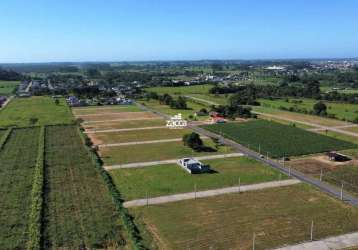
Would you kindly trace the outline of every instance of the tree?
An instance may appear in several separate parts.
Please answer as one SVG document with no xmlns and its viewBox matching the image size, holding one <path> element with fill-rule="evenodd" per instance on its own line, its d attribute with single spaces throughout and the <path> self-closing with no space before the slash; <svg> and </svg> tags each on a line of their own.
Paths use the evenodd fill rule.
<svg viewBox="0 0 358 250">
<path fill-rule="evenodd" d="M 55 104 L 58 105 L 60 104 L 60 101 L 57 99 L 55 99 Z"/>
<path fill-rule="evenodd" d="M 315 115 L 326 116 L 327 114 L 327 106 L 321 101 L 317 103 L 313 106 L 313 111 Z"/>
<path fill-rule="evenodd" d="M 199 151 L 203 146 L 203 142 L 200 137 L 200 135 L 194 132 L 192 132 L 192 133 L 184 135 L 182 140 L 183 140 L 184 145 L 189 147 L 195 150 L 195 151 Z"/>
</svg>

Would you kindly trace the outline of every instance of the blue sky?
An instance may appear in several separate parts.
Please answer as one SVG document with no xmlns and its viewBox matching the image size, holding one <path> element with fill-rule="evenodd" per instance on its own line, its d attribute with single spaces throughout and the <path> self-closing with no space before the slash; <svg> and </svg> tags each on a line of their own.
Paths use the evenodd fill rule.
<svg viewBox="0 0 358 250">
<path fill-rule="evenodd" d="M 60 61 L 113 61 L 136 60 L 238 59 L 299 58 L 358 57 L 358 0 L 189 0 L 32 0 L 0 0 L 0 62 L 37 62 Z"/>
</svg>

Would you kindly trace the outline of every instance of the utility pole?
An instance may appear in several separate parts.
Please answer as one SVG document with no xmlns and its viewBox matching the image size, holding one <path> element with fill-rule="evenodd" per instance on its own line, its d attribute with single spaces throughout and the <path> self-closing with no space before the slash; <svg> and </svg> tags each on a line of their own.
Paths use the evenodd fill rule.
<svg viewBox="0 0 358 250">
<path fill-rule="evenodd" d="M 255 240 L 256 236 L 254 232 L 253 235 L 253 243 L 252 250 L 255 250 Z"/>
<path fill-rule="evenodd" d="M 196 196 L 197 188 L 196 183 L 194 186 L 194 196 L 195 200 L 196 198 L 197 194 Z"/>
<path fill-rule="evenodd" d="M 340 195 L 342 201 L 343 199 L 343 189 L 344 185 L 342 181 L 341 188 L 341 192 Z"/>
<path fill-rule="evenodd" d="M 322 182 L 323 176 L 323 169 L 321 169 L 320 178 L 320 182 Z"/>
<path fill-rule="evenodd" d="M 313 232 L 314 226 L 314 222 L 312 219 L 311 228 L 311 234 L 310 232 L 311 241 L 313 241 Z"/>
<path fill-rule="evenodd" d="M 240 193 L 241 180 L 239 176 L 238 183 L 238 193 Z"/>
</svg>

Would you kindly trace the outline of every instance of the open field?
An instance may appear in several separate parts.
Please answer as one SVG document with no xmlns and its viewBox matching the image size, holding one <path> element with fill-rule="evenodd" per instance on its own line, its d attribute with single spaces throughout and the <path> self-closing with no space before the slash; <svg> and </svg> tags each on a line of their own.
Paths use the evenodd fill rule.
<svg viewBox="0 0 358 250">
<path fill-rule="evenodd" d="M 72 113 L 73 111 L 74 115 L 79 115 L 98 114 L 102 114 L 120 112 L 137 112 L 142 111 L 135 105 L 111 105 L 107 106 L 92 106 L 84 107 L 72 108 Z"/>
<path fill-rule="evenodd" d="M 228 100 L 230 96 L 231 95 L 214 95 L 206 93 L 207 94 L 191 94 L 187 95 L 189 96 L 200 99 L 215 103 L 219 104 L 220 105 L 226 105 L 228 104 Z M 208 106 L 210 106 L 209 104 Z"/>
<path fill-rule="evenodd" d="M 149 127 L 160 126 L 164 126 L 166 125 L 166 121 L 162 119 L 149 119 L 147 120 L 131 120 L 114 122 L 100 123 L 85 124 L 81 125 L 87 130 L 91 130 L 89 131 L 96 130 L 100 130 L 117 129 L 138 128 Z"/>
<path fill-rule="evenodd" d="M 210 89 L 214 86 L 212 85 L 207 84 L 203 85 L 186 86 L 178 87 L 155 87 L 144 89 L 148 92 L 155 92 L 159 94 L 181 95 L 194 94 L 208 94 Z"/>
<path fill-rule="evenodd" d="M 275 109 L 279 109 L 279 107 L 284 107 L 286 108 L 295 107 L 309 111 L 313 110 L 314 104 L 318 102 L 317 100 L 307 99 L 288 99 L 289 103 L 282 99 L 278 100 L 274 100 L 260 99 L 259 101 L 263 107 L 273 108 Z M 324 102 L 327 107 L 327 114 L 334 114 L 338 119 L 352 121 L 358 117 L 358 105 L 352 104 L 342 103 Z"/>
<path fill-rule="evenodd" d="M 153 119 L 160 118 L 156 115 L 148 112 L 116 112 L 114 113 L 104 113 L 85 115 L 76 115 L 76 118 L 80 118 L 85 122 L 108 121 L 115 120 L 132 120 L 149 119 Z"/>
<path fill-rule="evenodd" d="M 152 100 L 148 101 L 142 100 L 138 102 L 148 107 L 156 110 L 159 112 L 164 113 L 171 116 L 176 115 L 179 113 L 181 113 L 184 119 L 188 119 L 190 115 L 194 115 L 194 113 L 199 111 L 199 110 L 203 108 L 207 108 L 206 104 L 197 103 L 193 102 L 188 99 L 187 101 L 188 109 L 173 109 L 169 107 L 171 106 L 166 105 L 162 105 L 156 100 Z M 206 119 L 208 119 L 208 116 L 198 116 L 197 119 L 201 120 Z"/>
<path fill-rule="evenodd" d="M 2 137 L 6 132 L 6 130 L 2 129 L 0 129 L 0 141 Z"/>
<path fill-rule="evenodd" d="M 123 146 L 117 147 L 101 148 L 100 151 L 101 158 L 107 166 L 109 165 L 124 164 L 138 162 L 158 161 L 163 160 L 176 159 L 184 157 L 195 156 L 200 156 L 217 154 L 230 153 L 232 152 L 232 149 L 226 146 L 222 146 L 216 151 L 214 144 L 210 139 L 203 139 L 204 145 L 210 148 L 210 152 L 195 152 L 190 147 L 184 146 L 182 142 L 170 142 L 150 144 L 137 145 Z"/>
<path fill-rule="evenodd" d="M 256 249 L 265 249 L 277 247 L 286 244 L 292 244 L 310 240 L 310 223 L 314 220 L 314 239 L 351 232 L 358 230 L 358 209 L 349 206 L 303 184 L 236 194 L 225 195 L 188 201 L 184 201 L 153 206 L 130 209 L 137 221 L 141 226 L 147 245 L 157 244 L 158 248 L 165 249 L 252 249 L 252 238 L 255 231 L 256 237 Z"/>
<path fill-rule="evenodd" d="M 194 191 L 195 185 L 197 191 L 233 186 L 237 186 L 239 177 L 242 185 L 271 181 L 280 179 L 280 174 L 276 171 L 252 159 L 244 157 L 237 157 L 233 158 L 227 158 L 202 161 L 206 164 L 209 164 L 213 172 L 204 174 L 191 175 L 176 164 L 171 164 L 140 168 L 114 170 L 110 172 L 117 187 L 125 200 L 129 200 L 148 197 L 153 197 L 172 194 L 188 192 Z M 281 176 L 283 180 L 286 177 Z"/>
<path fill-rule="evenodd" d="M 0 206 L 0 249 L 24 249 L 28 239 L 29 216 L 31 208 L 31 195 L 33 180 L 33 176 L 36 162 L 38 147 L 38 143 L 40 128 L 28 128 L 26 129 L 17 129 L 13 130 L 8 140 L 0 154 L 0 195 L 1 199 Z"/>
<path fill-rule="evenodd" d="M 299 113 L 284 111 L 281 110 L 268 107 L 260 106 L 253 106 L 253 111 L 256 111 L 261 113 L 270 114 L 277 116 L 279 116 L 286 119 L 290 119 L 304 122 L 311 123 L 323 126 L 332 127 L 347 125 L 347 123 L 346 122 L 334 119 L 325 118 L 318 116 L 308 115 Z"/>
<path fill-rule="evenodd" d="M 310 154 L 335 150 L 340 150 L 358 147 L 358 145 L 333 138 L 310 132 L 291 126 L 283 125 L 278 123 L 261 120 L 254 120 L 244 123 L 233 123 L 221 124 L 207 125 L 203 127 L 213 132 L 224 135 L 226 137 L 253 149 L 264 154 L 268 152 L 270 157 L 276 157 L 302 155 Z"/>
<path fill-rule="evenodd" d="M 8 96 L 12 94 L 16 88 L 20 83 L 19 81 L 0 81 L 0 95 Z"/>
<path fill-rule="evenodd" d="M 71 112 L 64 99 L 60 99 L 60 104 L 56 105 L 54 101 L 51 97 L 32 97 L 30 98 L 16 98 L 11 101 L 4 109 L 0 111 L 0 127 L 16 126 L 21 127 L 36 125 L 68 124 L 73 122 L 73 118 Z"/>
<path fill-rule="evenodd" d="M 128 131 L 118 132 L 102 133 L 88 134 L 94 144 L 103 144 L 122 143 L 126 142 L 145 141 L 168 139 L 182 138 L 184 134 L 192 133 L 190 129 L 177 129 L 161 128 L 159 129 L 150 129 L 146 130 Z"/>
<path fill-rule="evenodd" d="M 122 222 L 116 210 L 110 194 L 102 178 L 93 165 L 83 145 L 75 126 L 51 126 L 46 128 L 46 169 L 45 174 L 46 178 L 45 195 L 44 224 L 44 249 L 63 249 L 94 248 L 106 248 L 110 247 L 119 248 L 124 248 L 126 244 L 126 237 L 125 232 L 122 226 Z"/>
</svg>

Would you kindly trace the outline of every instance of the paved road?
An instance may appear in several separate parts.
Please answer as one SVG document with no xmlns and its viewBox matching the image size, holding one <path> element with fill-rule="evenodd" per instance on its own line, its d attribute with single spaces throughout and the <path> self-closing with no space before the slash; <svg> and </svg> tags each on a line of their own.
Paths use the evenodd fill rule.
<svg viewBox="0 0 358 250">
<path fill-rule="evenodd" d="M 74 114 L 75 116 L 80 118 L 83 117 L 101 116 L 110 115 L 120 115 L 124 113 L 129 113 L 127 112 L 109 112 L 105 113 L 91 114 Z M 131 113 L 133 112 L 128 112 Z"/>
<path fill-rule="evenodd" d="M 94 129 L 85 131 L 84 133 L 88 134 L 99 133 L 103 133 L 120 132 L 133 131 L 144 130 L 148 130 L 157 129 L 168 128 L 165 126 L 154 126 L 150 127 L 146 127 L 134 128 L 116 129 L 98 130 Z"/>
<path fill-rule="evenodd" d="M 283 173 L 291 176 L 303 182 L 313 186 L 326 193 L 338 199 L 341 199 L 341 190 L 340 190 L 333 186 L 310 177 L 306 176 L 302 173 L 290 168 L 286 168 L 279 163 L 271 159 L 267 158 L 262 158 L 260 154 L 249 149 L 238 143 L 223 137 L 223 136 L 213 133 L 202 128 L 194 125 L 189 125 L 190 128 L 198 133 L 209 137 L 216 138 L 228 145 L 250 157 L 257 160 L 267 164 L 273 168 L 278 170 Z M 342 200 L 354 206 L 358 206 L 358 199 L 343 191 Z M 148 111 L 151 111 L 163 117 L 163 118 L 167 118 L 169 116 L 156 111 L 151 109 L 145 106 L 138 104 L 139 107 L 144 109 Z"/>
<path fill-rule="evenodd" d="M 157 165 L 170 164 L 177 163 L 178 159 L 171 159 L 169 160 L 157 161 L 147 162 L 143 162 L 126 164 L 109 166 L 105 166 L 103 167 L 107 170 L 119 169 L 126 168 L 139 168 L 144 167 Z M 241 153 L 231 153 L 229 154 L 209 155 L 207 156 L 195 157 L 195 159 L 200 160 L 206 160 L 217 159 L 235 157 L 240 157 L 244 155 Z"/>
<path fill-rule="evenodd" d="M 324 239 L 316 241 L 308 242 L 300 244 L 278 248 L 275 250 L 306 250 L 310 249 L 319 250 L 325 250 L 340 249 L 358 246 L 358 232 L 354 232 L 356 233 L 352 233 Z"/>
<path fill-rule="evenodd" d="M 146 120 L 158 120 L 158 118 L 154 117 L 152 118 L 132 118 L 120 119 L 104 120 L 89 121 L 85 121 L 81 124 L 86 124 L 101 123 L 112 122 L 129 121 Z"/>
<path fill-rule="evenodd" d="M 225 194 L 243 192 L 258 190 L 270 188 L 280 187 L 294 185 L 300 183 L 300 181 L 293 179 L 289 179 L 291 180 L 275 181 L 262 183 L 249 185 L 245 185 L 225 188 L 209 190 L 204 191 L 192 192 L 163 196 L 152 198 L 144 199 L 140 199 L 124 202 L 124 206 L 128 208 L 129 207 L 135 207 L 149 205 L 160 204 L 180 201 L 199 198 L 210 197 Z"/>
</svg>

